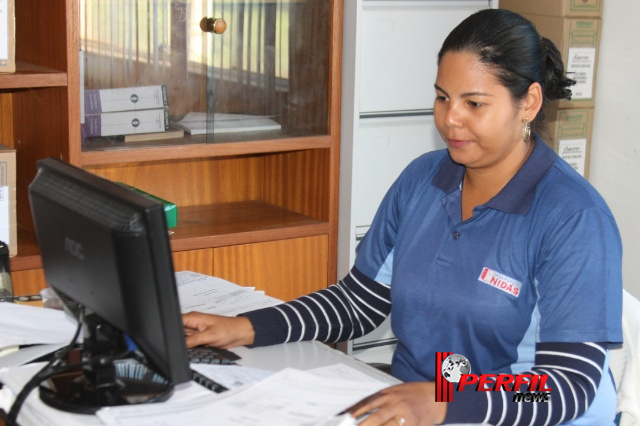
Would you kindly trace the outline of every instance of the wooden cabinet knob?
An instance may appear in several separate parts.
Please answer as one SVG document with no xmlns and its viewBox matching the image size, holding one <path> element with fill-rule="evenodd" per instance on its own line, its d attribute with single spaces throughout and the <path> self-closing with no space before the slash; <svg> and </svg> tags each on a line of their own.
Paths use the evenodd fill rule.
<svg viewBox="0 0 640 426">
<path fill-rule="evenodd" d="M 225 20 L 221 18 L 210 18 L 204 17 L 200 22 L 200 27 L 203 32 L 209 32 L 217 34 L 221 34 L 225 32 L 227 28 L 227 24 Z"/>
</svg>

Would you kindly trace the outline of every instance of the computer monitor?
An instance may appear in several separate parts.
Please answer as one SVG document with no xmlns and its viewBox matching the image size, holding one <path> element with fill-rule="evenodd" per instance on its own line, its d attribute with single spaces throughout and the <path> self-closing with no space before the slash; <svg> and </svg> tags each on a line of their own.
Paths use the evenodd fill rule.
<svg viewBox="0 0 640 426">
<path fill-rule="evenodd" d="M 79 308 L 84 308 L 83 327 L 84 338 L 79 353 L 82 366 L 73 374 L 67 372 L 42 383 L 40 387 L 40 398 L 48 404 L 63 410 L 84 413 L 93 413 L 103 406 L 162 401 L 170 396 L 174 386 L 191 379 L 163 204 L 113 182 L 54 158 L 47 158 L 37 162 L 37 174 L 28 189 L 36 236 L 40 249 L 46 281 L 61 297 L 69 311 L 80 319 Z"/>
</svg>

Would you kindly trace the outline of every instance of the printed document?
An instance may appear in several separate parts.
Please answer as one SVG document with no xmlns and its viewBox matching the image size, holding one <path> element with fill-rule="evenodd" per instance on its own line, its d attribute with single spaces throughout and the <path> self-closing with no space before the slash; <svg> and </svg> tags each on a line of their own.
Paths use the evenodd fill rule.
<svg viewBox="0 0 640 426">
<path fill-rule="evenodd" d="M 324 368 L 313 372 L 290 369 L 284 369 L 253 385 L 224 393 L 215 398 L 203 398 L 182 403 L 147 404 L 143 406 L 117 407 L 100 410 L 97 415 L 106 425 L 121 426 L 148 426 L 162 424 L 217 424 L 229 426 L 264 426 L 268 425 L 289 426 L 306 425 L 310 426 L 347 425 L 356 423 L 348 415 L 338 416 L 341 411 L 365 397 L 389 385 L 370 378 L 362 381 L 331 377 L 331 373 L 324 375 Z M 339 367 L 343 372 L 352 368 L 344 365 Z"/>
<path fill-rule="evenodd" d="M 282 304 L 281 300 L 266 295 L 262 292 L 250 287 L 243 287 L 220 278 L 189 271 L 183 271 L 175 273 L 182 314 L 193 311 L 220 315 L 233 316 L 257 309 Z"/>
</svg>

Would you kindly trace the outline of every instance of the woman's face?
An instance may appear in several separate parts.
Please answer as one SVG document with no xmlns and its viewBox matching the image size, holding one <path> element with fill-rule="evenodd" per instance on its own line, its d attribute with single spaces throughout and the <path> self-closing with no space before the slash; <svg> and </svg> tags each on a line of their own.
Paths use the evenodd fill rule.
<svg viewBox="0 0 640 426">
<path fill-rule="evenodd" d="M 435 124 L 441 136 L 446 143 L 451 157 L 456 162 L 465 166 L 469 169 L 498 170 L 502 167 L 510 168 L 521 163 L 528 150 L 528 145 L 522 141 L 522 120 L 526 118 L 533 119 L 535 117 L 527 117 L 525 107 L 517 108 L 514 104 L 507 88 L 500 84 L 491 69 L 479 61 L 475 54 L 464 52 L 448 52 L 442 58 L 439 64 L 435 86 L 436 96 L 434 107 Z"/>
</svg>

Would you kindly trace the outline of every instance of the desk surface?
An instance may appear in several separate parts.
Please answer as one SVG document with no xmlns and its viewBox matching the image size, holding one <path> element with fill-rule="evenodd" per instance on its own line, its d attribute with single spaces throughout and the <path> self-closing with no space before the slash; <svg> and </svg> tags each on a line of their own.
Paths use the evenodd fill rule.
<svg viewBox="0 0 640 426">
<path fill-rule="evenodd" d="M 393 384 L 399 383 L 398 380 L 381 371 L 338 350 L 332 348 L 320 342 L 314 341 L 310 342 L 298 342 L 251 349 L 244 347 L 233 348 L 232 350 L 243 358 L 238 361 L 239 365 L 273 371 L 279 371 L 287 367 L 302 370 L 306 370 L 338 364 L 344 364 L 384 383 Z M 94 425 L 101 424 L 95 416 L 74 416 L 74 423 L 77 419 L 82 424 L 90 424 Z M 4 426 L 4 423 L 0 417 L 0 426 Z M 61 416 L 62 419 L 68 418 L 66 414 Z M 21 412 L 20 421 L 24 420 Z M 59 424 L 55 421 L 50 424 Z"/>
<path fill-rule="evenodd" d="M 272 371 L 278 371 L 287 367 L 305 370 L 342 363 L 360 371 L 376 379 L 391 384 L 400 383 L 397 379 L 361 361 L 338 350 L 333 349 L 323 343 L 315 341 L 299 342 L 256 348 L 237 347 L 232 350 L 243 358 L 237 363 L 244 366 L 259 368 Z"/>
</svg>

